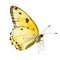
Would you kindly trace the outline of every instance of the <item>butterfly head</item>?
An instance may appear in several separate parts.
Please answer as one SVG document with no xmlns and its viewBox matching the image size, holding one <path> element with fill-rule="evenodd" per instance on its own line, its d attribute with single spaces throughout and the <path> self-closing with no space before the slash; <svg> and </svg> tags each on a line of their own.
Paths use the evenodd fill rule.
<svg viewBox="0 0 60 60">
<path fill-rule="evenodd" d="M 44 35 L 42 34 L 41 33 L 38 37 L 38 41 L 37 41 L 38 43 L 41 39 L 41 37 L 42 39 Z"/>
<path fill-rule="evenodd" d="M 44 35 L 42 34 L 40 35 L 41 39 Z"/>
</svg>

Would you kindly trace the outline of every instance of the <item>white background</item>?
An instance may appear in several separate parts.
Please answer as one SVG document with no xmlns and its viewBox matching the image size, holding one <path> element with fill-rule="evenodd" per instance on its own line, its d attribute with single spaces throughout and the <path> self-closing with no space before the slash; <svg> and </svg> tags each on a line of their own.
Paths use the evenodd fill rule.
<svg viewBox="0 0 60 60">
<path fill-rule="evenodd" d="M 0 3 L 0 60 L 60 60 L 60 0 L 1 0 Z M 12 46 L 10 41 L 9 38 L 9 34 L 12 29 L 13 26 L 12 21 L 10 14 L 10 6 L 11 6 L 13 5 L 17 6 L 19 7 L 29 14 L 31 17 L 35 22 L 38 27 L 40 32 L 42 32 L 44 29 L 45 28 L 49 25 L 50 25 L 52 26 L 45 31 L 46 32 L 57 32 L 58 34 L 56 35 L 52 34 L 48 35 L 48 34 L 43 37 L 44 42 L 45 46 L 45 50 L 40 52 L 40 55 L 38 52 L 38 44 L 36 43 L 31 47 L 29 49 L 22 51 L 16 50 L 14 46 Z"/>
</svg>

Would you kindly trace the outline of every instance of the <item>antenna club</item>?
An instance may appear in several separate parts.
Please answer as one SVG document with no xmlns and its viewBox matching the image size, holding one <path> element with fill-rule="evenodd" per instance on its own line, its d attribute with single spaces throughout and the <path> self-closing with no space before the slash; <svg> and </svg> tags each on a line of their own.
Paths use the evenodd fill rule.
<svg viewBox="0 0 60 60">
<path fill-rule="evenodd" d="M 50 27 L 52 25 L 47 26 Z"/>
<path fill-rule="evenodd" d="M 54 33 L 57 34 L 59 33 Z"/>
</svg>

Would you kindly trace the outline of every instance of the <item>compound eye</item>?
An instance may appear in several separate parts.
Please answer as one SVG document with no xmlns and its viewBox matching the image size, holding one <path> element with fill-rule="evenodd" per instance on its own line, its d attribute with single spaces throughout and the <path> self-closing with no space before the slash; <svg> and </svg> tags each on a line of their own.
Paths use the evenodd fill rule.
<svg viewBox="0 0 60 60">
<path fill-rule="evenodd" d="M 43 34 L 41 34 L 40 37 L 43 37 Z"/>
</svg>

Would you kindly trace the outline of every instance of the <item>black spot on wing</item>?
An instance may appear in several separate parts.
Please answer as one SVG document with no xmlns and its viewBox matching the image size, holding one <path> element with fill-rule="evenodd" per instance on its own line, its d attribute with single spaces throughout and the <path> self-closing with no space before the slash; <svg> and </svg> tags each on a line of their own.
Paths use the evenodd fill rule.
<svg viewBox="0 0 60 60">
<path fill-rule="evenodd" d="M 13 42 L 10 43 L 13 45 Z"/>
<path fill-rule="evenodd" d="M 16 10 L 19 8 L 15 7 L 15 11 Z"/>
<path fill-rule="evenodd" d="M 12 20 L 13 23 L 17 22 L 13 20 Z"/>
<path fill-rule="evenodd" d="M 16 49 L 18 49 L 17 47 Z"/>
<path fill-rule="evenodd" d="M 26 28 L 29 29 L 29 27 Z"/>
<path fill-rule="evenodd" d="M 23 13 L 19 12 L 20 15 Z"/>
<path fill-rule="evenodd" d="M 26 23 L 30 22 L 29 21 L 28 17 L 27 19 L 26 17 Z"/>
<path fill-rule="evenodd" d="M 33 30 L 35 30 L 34 27 Z"/>
<path fill-rule="evenodd" d="M 14 8 L 14 6 L 11 6 L 11 8 Z"/>
<path fill-rule="evenodd" d="M 11 40 L 11 37 L 8 39 Z"/>
<path fill-rule="evenodd" d="M 19 30 L 23 30 L 23 28 L 22 28 Z"/>
<path fill-rule="evenodd" d="M 17 41 L 16 44 L 18 43 Z"/>
<path fill-rule="evenodd" d="M 20 46 L 19 43 L 18 46 Z"/>
<path fill-rule="evenodd" d="M 13 32 L 10 32 L 10 36 L 11 34 Z"/>
<path fill-rule="evenodd" d="M 14 21 L 14 18 L 12 14 L 11 16 L 13 17 L 11 17 Z"/>
</svg>

